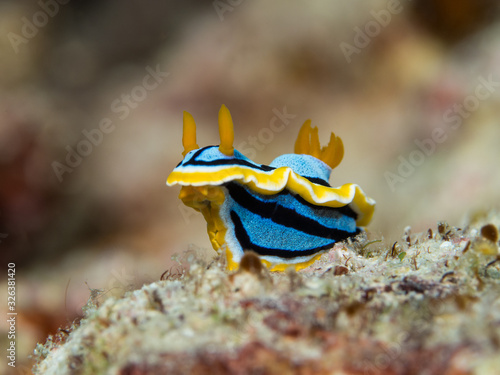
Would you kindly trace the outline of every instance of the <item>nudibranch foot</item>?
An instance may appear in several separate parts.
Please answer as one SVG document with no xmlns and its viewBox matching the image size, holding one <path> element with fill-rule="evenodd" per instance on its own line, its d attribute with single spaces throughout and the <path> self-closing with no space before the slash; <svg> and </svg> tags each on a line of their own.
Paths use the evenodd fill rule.
<svg viewBox="0 0 500 375">
<path fill-rule="evenodd" d="M 300 131 L 295 146 L 295 153 L 279 156 L 269 166 L 255 163 L 233 148 L 234 133 L 231 115 L 226 107 L 222 106 L 218 116 L 221 145 L 199 148 L 196 143 L 196 126 L 191 115 L 184 113 L 183 159 L 166 180 L 168 185 L 181 185 L 180 199 L 187 205 L 201 212 L 207 222 L 207 230 L 213 248 L 226 254 L 228 269 L 236 269 L 246 251 L 250 250 L 256 253 L 271 271 L 282 271 L 291 266 L 298 270 L 309 266 L 336 243 L 354 236 L 360 232 L 360 227 L 368 224 L 373 214 L 375 202 L 364 194 L 361 188 L 353 183 L 334 188 L 329 183 L 330 171 L 337 166 L 343 158 L 344 150 L 342 140 L 332 133 L 328 146 L 321 148 L 317 128 L 311 128 L 309 120 L 305 122 Z"/>
</svg>

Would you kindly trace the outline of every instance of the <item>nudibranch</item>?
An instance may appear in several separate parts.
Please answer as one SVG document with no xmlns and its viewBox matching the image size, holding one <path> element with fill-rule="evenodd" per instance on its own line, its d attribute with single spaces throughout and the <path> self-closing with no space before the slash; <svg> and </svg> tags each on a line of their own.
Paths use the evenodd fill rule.
<svg viewBox="0 0 500 375">
<path fill-rule="evenodd" d="M 342 140 L 332 132 L 328 146 L 321 148 L 316 127 L 311 128 L 311 121 L 307 120 L 300 129 L 293 154 L 283 154 L 267 165 L 255 163 L 233 148 L 234 135 L 233 122 L 229 111 L 223 104 L 219 112 L 220 145 L 200 148 L 196 142 L 196 125 L 192 115 L 184 111 L 183 122 L 183 159 L 168 176 L 167 185 L 182 185 L 179 197 L 184 204 L 202 213 L 207 223 L 207 231 L 213 247 L 216 251 L 225 253 L 228 270 L 236 269 L 245 251 L 251 250 L 258 254 L 271 271 L 282 271 L 289 267 L 299 270 L 312 264 L 326 250 L 332 248 L 335 243 L 356 235 L 372 219 L 375 203 L 357 184 L 347 184 L 333 188 L 329 183 L 330 173 L 342 160 L 344 152 Z"/>
</svg>

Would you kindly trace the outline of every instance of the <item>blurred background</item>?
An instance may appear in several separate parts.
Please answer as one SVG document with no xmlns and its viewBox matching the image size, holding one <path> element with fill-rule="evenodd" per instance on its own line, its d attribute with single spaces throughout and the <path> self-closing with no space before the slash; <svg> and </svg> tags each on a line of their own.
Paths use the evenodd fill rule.
<svg viewBox="0 0 500 375">
<path fill-rule="evenodd" d="M 179 272 L 173 254 L 182 259 L 191 256 L 213 257 L 202 215 L 183 207 L 177 196 L 180 188 L 166 188 L 164 180 L 181 159 L 182 110 L 190 111 L 198 125 L 198 145 L 218 144 L 217 116 L 221 103 L 229 106 L 235 125 L 235 147 L 257 162 L 267 164 L 281 154 L 291 152 L 300 126 L 308 117 L 319 128 L 320 140 L 326 145 L 331 130 L 344 139 L 345 159 L 332 173 L 332 186 L 355 182 L 377 201 L 375 216 L 368 229 L 374 237 L 392 241 L 400 239 L 406 225 L 416 232 L 436 227 L 436 221 L 447 220 L 451 225 L 462 226 L 466 217 L 498 205 L 500 178 L 497 172 L 500 159 L 500 6 L 495 0 L 352 1 L 246 1 L 62 0 L 0 1 L 0 255 L 3 267 L 0 306 L 6 306 L 7 263 L 16 264 L 17 358 L 18 369 L 28 371 L 34 346 L 81 316 L 81 308 L 91 295 L 118 295 L 160 278 L 164 271 Z M 0 343 L 7 348 L 7 324 L 0 319 Z"/>
</svg>

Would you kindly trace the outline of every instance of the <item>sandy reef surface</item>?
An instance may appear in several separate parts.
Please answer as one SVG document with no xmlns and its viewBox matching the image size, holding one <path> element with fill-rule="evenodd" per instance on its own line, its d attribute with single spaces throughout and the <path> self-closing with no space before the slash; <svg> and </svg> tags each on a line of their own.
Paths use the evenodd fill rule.
<svg viewBox="0 0 500 375">
<path fill-rule="evenodd" d="M 249 255 L 236 273 L 225 272 L 223 259 L 204 261 L 189 253 L 177 255 L 183 271 L 166 273 L 162 279 L 119 297 L 107 297 L 96 289 L 85 308 L 85 318 L 35 348 L 35 374 L 298 374 L 497 374 L 500 367 L 500 257 L 498 247 L 499 212 L 482 212 L 471 216 L 466 227 L 458 228 L 442 223 L 426 232 L 413 234 L 408 227 L 397 244 L 389 244 L 369 233 L 363 233 L 354 241 L 337 245 L 307 269 L 297 272 L 269 273 L 253 255 Z"/>
</svg>

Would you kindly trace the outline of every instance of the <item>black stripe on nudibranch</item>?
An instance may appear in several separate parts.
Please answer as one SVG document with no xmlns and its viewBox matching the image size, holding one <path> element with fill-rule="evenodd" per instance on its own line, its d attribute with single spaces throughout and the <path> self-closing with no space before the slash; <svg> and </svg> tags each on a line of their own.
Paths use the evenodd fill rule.
<svg viewBox="0 0 500 375">
<path fill-rule="evenodd" d="M 343 211 L 356 216 L 352 210 L 342 208 L 320 207 L 308 204 L 318 215 L 307 216 L 296 211 L 297 207 L 302 204 L 301 198 L 285 190 L 268 198 L 249 191 L 238 183 L 229 183 L 225 185 L 233 202 L 239 208 L 231 210 L 230 216 L 234 226 L 236 239 L 241 245 L 243 249 L 252 249 L 261 255 L 276 256 L 284 258 L 292 258 L 302 256 L 311 255 L 324 249 L 331 248 L 337 242 L 353 236 L 359 233 L 360 229 L 355 226 L 355 218 L 342 214 Z M 264 228 L 255 233 L 249 233 L 243 219 L 236 211 L 246 212 L 241 210 L 245 210 L 263 219 L 270 219 L 277 228 L 284 228 L 281 230 L 292 230 L 317 238 L 315 242 L 319 245 L 308 249 L 295 249 L 277 248 L 272 245 L 275 240 L 271 237 L 266 241 L 270 246 L 262 246 L 262 238 L 266 236 Z M 319 213 L 327 214 L 334 212 L 339 215 L 339 225 L 349 225 L 345 222 L 352 222 L 352 227 L 333 228 L 320 222 L 323 216 Z M 292 207 L 286 207 L 276 201 L 276 196 L 287 195 L 287 203 L 295 201 L 295 206 L 292 202 Z M 260 239 L 260 246 L 251 239 L 255 237 Z M 332 220 L 332 216 L 326 218 Z"/>
<path fill-rule="evenodd" d="M 178 164 L 176 168 L 181 165 L 186 166 L 220 166 L 224 165 L 229 166 L 233 165 L 249 167 L 257 170 L 266 172 L 271 171 L 277 168 L 266 165 L 253 163 L 246 160 L 237 158 L 209 160 L 198 160 L 199 156 L 208 149 L 213 148 L 219 146 L 208 146 L 199 149 L 186 161 L 182 161 Z M 328 187 L 332 187 L 329 183 L 322 178 L 314 177 L 302 176 L 309 181 L 316 184 Z"/>
<path fill-rule="evenodd" d="M 319 219 L 306 216 L 298 213 L 293 208 L 285 207 L 274 201 L 269 199 L 260 199 L 246 190 L 244 187 L 236 183 L 225 184 L 232 199 L 239 205 L 247 210 L 264 218 L 270 219 L 277 224 L 287 227 L 295 229 L 307 234 L 328 239 L 341 240 L 353 235 L 355 232 L 342 229 L 328 227 L 319 222 Z M 321 207 L 308 204 L 307 205 L 317 211 L 336 211 L 341 214 L 344 211 L 355 215 L 353 211 L 349 209 L 325 207 Z M 278 195 L 287 195 L 297 199 L 297 204 L 304 204 L 304 200 L 295 195 L 284 190 Z M 353 216 L 345 215 L 351 218 Z"/>
<path fill-rule="evenodd" d="M 325 245 L 305 250 L 296 250 L 294 251 L 290 250 L 259 246 L 252 242 L 240 218 L 236 212 L 231 211 L 230 216 L 233 223 L 236 237 L 239 243 L 245 251 L 252 250 L 262 256 L 276 256 L 285 259 L 289 259 L 302 256 L 307 256 L 312 255 L 326 249 L 330 248 L 334 245 L 335 241 L 332 240 L 331 242 Z"/>
<path fill-rule="evenodd" d="M 328 187 L 331 187 L 331 185 L 326 181 L 321 178 L 316 177 L 312 177 L 302 176 L 311 182 L 316 184 Z"/>
<path fill-rule="evenodd" d="M 196 151 L 190 159 L 183 163 L 184 166 L 209 166 L 232 165 L 244 166 L 263 171 L 269 171 L 277 169 L 266 165 L 261 165 L 254 163 L 248 162 L 247 160 L 236 158 L 209 160 L 198 160 L 199 155 L 209 148 L 217 147 L 219 146 L 207 146 Z"/>
<path fill-rule="evenodd" d="M 355 220 L 357 220 L 358 216 L 358 214 L 348 205 L 342 207 L 334 208 L 338 212 Z M 298 195 L 292 195 L 294 198 L 302 204 L 316 209 L 321 206 L 310 203 Z M 291 194 L 289 192 L 284 190 L 287 194 Z"/>
</svg>

